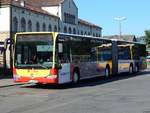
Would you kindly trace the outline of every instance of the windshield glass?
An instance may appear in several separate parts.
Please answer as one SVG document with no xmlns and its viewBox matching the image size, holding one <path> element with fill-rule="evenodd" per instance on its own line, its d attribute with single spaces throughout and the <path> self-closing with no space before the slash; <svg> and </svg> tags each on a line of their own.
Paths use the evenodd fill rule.
<svg viewBox="0 0 150 113">
<path fill-rule="evenodd" d="M 32 34 L 28 35 L 18 35 L 16 39 L 15 56 L 15 62 L 14 62 L 16 67 L 21 68 L 37 68 L 46 69 L 52 67 L 52 63 L 53 49 L 53 43 L 52 36 L 47 34 Z"/>
</svg>

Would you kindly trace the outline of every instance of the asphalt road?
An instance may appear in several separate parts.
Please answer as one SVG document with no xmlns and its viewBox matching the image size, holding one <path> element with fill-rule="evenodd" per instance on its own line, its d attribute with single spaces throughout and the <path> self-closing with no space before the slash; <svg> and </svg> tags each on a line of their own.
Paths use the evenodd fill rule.
<svg viewBox="0 0 150 113">
<path fill-rule="evenodd" d="M 27 85 L 12 86 L 8 87 L 0 88 L 0 113 L 150 113 L 150 70 L 138 74 L 130 75 L 126 74 L 118 75 L 108 79 L 102 78 L 96 78 L 88 80 L 81 81 L 81 83 L 75 86 L 70 84 L 66 84 L 61 86 L 52 86 L 48 85 L 38 86 L 26 84 Z"/>
</svg>

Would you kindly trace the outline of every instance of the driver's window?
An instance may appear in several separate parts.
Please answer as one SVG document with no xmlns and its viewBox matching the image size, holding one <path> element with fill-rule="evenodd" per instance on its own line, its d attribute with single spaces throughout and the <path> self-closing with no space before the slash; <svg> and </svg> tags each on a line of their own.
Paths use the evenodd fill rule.
<svg viewBox="0 0 150 113">
<path fill-rule="evenodd" d="M 62 43 L 61 41 L 62 45 L 62 49 L 63 51 L 62 52 L 58 52 L 58 59 L 60 63 L 66 63 L 70 62 L 70 47 L 68 42 L 63 43 L 65 42 Z"/>
</svg>

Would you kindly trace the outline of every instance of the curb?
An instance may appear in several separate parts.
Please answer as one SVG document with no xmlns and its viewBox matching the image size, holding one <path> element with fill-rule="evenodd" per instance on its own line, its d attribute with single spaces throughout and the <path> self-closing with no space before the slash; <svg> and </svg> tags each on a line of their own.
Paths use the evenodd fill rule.
<svg viewBox="0 0 150 113">
<path fill-rule="evenodd" d="M 10 87 L 13 86 L 17 86 L 27 84 L 25 83 L 17 83 L 12 80 L 14 79 L 0 79 L 0 88 Z"/>
<path fill-rule="evenodd" d="M 0 86 L 0 88 L 10 87 L 13 86 L 17 86 L 27 84 L 25 83 L 21 83 L 19 84 L 11 84 Z"/>
</svg>

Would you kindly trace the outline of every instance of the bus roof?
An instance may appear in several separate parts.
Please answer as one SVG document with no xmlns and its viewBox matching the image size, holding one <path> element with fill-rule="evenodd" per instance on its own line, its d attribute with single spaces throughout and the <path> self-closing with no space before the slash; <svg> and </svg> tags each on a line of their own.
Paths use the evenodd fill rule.
<svg viewBox="0 0 150 113">
<path fill-rule="evenodd" d="M 97 47 L 98 48 L 107 47 L 111 47 L 113 45 L 110 43 L 106 44 L 103 44 Z"/>
<path fill-rule="evenodd" d="M 128 47 L 136 45 L 132 43 L 133 44 L 130 44 L 118 45 L 120 47 Z"/>
<path fill-rule="evenodd" d="M 73 36 L 77 36 L 85 38 L 84 37 L 88 38 L 99 39 L 111 40 L 110 41 L 112 40 L 109 39 L 100 37 L 96 37 L 88 35 L 84 35 L 72 34 L 67 33 L 55 32 L 19 32 L 17 33 L 16 34 L 16 35 L 20 35 L 23 34 L 21 35 L 34 34 L 44 34 L 57 33 L 59 35 Z"/>
<path fill-rule="evenodd" d="M 111 39 L 109 39 L 101 37 L 96 37 L 88 35 L 83 35 L 75 34 L 63 33 L 57 33 L 61 35 L 72 36 L 76 36 L 86 38 L 84 37 L 89 38 L 98 39 L 102 39 L 106 40 L 111 41 Z"/>
<path fill-rule="evenodd" d="M 134 42 L 122 40 L 116 39 L 111 39 L 100 37 L 96 37 L 88 35 L 84 35 L 74 34 L 65 33 L 57 32 L 20 32 L 15 34 L 18 35 L 25 34 L 23 35 L 30 34 L 46 34 L 55 33 L 59 35 L 73 36 L 78 37 L 76 36 L 81 37 L 86 38 L 84 37 L 89 38 L 98 39 L 110 41 L 123 42 L 133 44 L 145 45 L 145 44 L 138 42 Z"/>
</svg>

